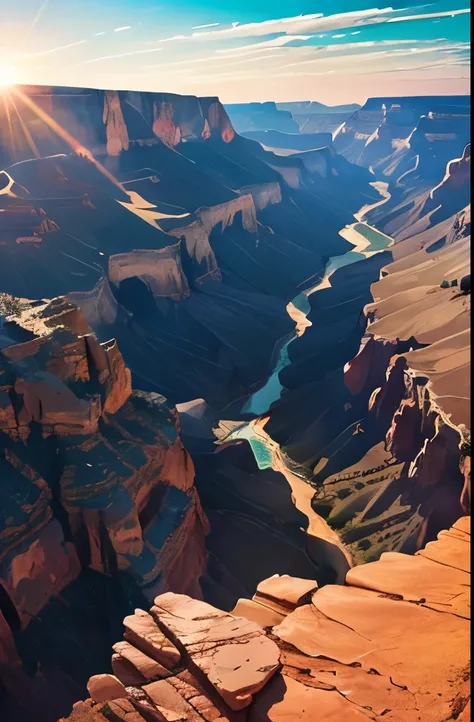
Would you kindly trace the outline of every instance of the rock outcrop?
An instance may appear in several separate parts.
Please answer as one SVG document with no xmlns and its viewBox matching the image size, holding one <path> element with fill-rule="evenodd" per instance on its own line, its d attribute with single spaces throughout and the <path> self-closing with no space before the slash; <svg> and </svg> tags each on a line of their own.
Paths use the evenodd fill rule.
<svg viewBox="0 0 474 722">
<path fill-rule="evenodd" d="M 182 595 L 166 594 L 157 597 L 149 615 L 141 609 L 125 621 L 125 641 L 114 645 L 114 675 L 102 674 L 91 678 L 88 685 L 90 699 L 75 704 L 68 722 L 95 722 L 123 720 L 174 720 L 253 722 L 292 720 L 350 720 L 447 722 L 466 719 L 469 711 L 469 656 L 470 518 L 462 517 L 416 555 L 386 554 L 377 562 L 352 568 L 343 586 L 326 586 L 320 589 L 310 580 L 276 576 L 261 583 L 252 602 L 243 599 L 230 614 Z"/>
<path fill-rule="evenodd" d="M 86 568 L 107 575 L 126 573 L 152 598 L 157 589 L 178 589 L 200 596 L 199 579 L 207 561 L 203 538 L 208 529 L 193 482 L 194 472 L 192 461 L 180 441 L 178 417 L 161 396 L 132 390 L 130 373 L 114 340 L 100 344 L 80 311 L 62 298 L 31 306 L 18 319 L 5 322 L 2 332 L 11 342 L 0 351 L 1 408 L 0 433 L 2 448 L 2 516 L 0 558 L 0 581 L 8 609 L 23 628 L 57 594 Z"/>
</svg>

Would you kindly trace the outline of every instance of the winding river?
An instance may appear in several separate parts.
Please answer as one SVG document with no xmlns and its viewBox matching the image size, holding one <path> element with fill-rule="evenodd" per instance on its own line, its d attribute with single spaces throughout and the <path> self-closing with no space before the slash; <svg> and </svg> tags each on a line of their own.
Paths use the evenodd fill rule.
<svg viewBox="0 0 474 722">
<path fill-rule="evenodd" d="M 386 249 L 392 242 L 391 238 L 361 220 L 368 211 L 386 202 L 391 197 L 385 184 L 373 183 L 383 198 L 374 204 L 365 206 L 354 216 L 356 222 L 341 229 L 340 235 L 355 247 L 342 255 L 331 257 L 327 263 L 324 275 L 313 287 L 297 294 L 287 306 L 287 312 L 295 322 L 295 330 L 287 337 L 282 339 L 276 364 L 266 383 L 246 400 L 242 407 L 242 413 L 261 416 L 267 413 L 271 405 L 280 398 L 283 388 L 280 379 L 280 372 L 291 363 L 288 351 L 289 347 L 311 324 L 307 317 L 311 309 L 309 298 L 312 294 L 331 286 L 331 277 L 338 269 L 363 260 Z M 278 445 L 273 443 L 266 434 L 262 434 L 260 429 L 257 435 L 255 422 L 251 421 L 238 426 L 227 436 L 226 440 L 246 439 L 250 444 L 259 469 L 273 468 L 273 457 Z"/>
</svg>

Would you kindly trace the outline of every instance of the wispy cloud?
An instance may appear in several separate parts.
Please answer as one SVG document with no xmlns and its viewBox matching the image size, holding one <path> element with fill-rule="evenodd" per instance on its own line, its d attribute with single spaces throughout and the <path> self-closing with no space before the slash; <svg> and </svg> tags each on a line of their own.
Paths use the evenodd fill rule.
<svg viewBox="0 0 474 722">
<path fill-rule="evenodd" d="M 170 68 L 173 73 L 183 73 L 193 84 L 204 85 L 220 80 L 239 81 L 260 78 L 264 82 L 279 78 L 297 78 L 323 76 L 336 73 L 339 77 L 389 73 L 401 70 L 408 72 L 447 67 L 466 66 L 469 59 L 469 43 L 448 42 L 443 39 L 423 41 L 405 38 L 393 40 L 357 42 L 344 44 L 339 43 L 326 46 L 288 46 L 277 48 L 278 53 L 272 52 L 271 48 L 266 48 L 267 55 L 259 57 L 259 62 L 253 65 L 251 71 L 235 67 L 255 60 L 255 48 L 266 43 L 260 43 L 256 46 L 245 46 L 245 53 L 239 54 L 234 51 L 217 51 L 212 55 L 198 60 L 206 65 L 204 70 L 194 73 L 194 60 L 186 61 L 186 69 L 176 71 Z M 252 56 L 242 60 L 242 55 L 248 54 Z M 440 58 L 441 49 L 445 56 Z"/>
<path fill-rule="evenodd" d="M 405 70 L 420 69 L 427 67 L 443 67 L 449 65 L 460 65 L 468 62 L 468 57 L 463 58 L 463 54 L 468 48 L 467 44 L 454 44 L 446 45 L 446 57 L 440 60 L 438 54 L 439 46 L 431 45 L 421 48 L 411 48 L 413 47 L 379 49 L 379 44 L 375 45 L 373 51 L 362 54 L 354 51 L 349 55 L 343 54 L 329 59 L 319 54 L 312 58 L 296 62 L 281 64 L 275 69 L 274 76 L 279 77 L 302 76 L 320 74 L 319 66 L 323 66 L 322 72 L 336 72 L 342 76 L 388 72 L 392 70 L 400 69 L 401 63 Z M 425 60 L 426 56 L 433 56 L 430 60 Z M 365 70 L 363 66 L 369 66 Z"/>
<path fill-rule="evenodd" d="M 184 61 L 153 66 L 148 66 L 149 70 L 145 72 L 145 76 L 154 76 L 159 69 L 171 71 L 174 79 L 183 76 L 187 79 L 193 76 L 196 63 L 204 63 L 204 70 L 199 65 L 197 74 L 206 80 L 207 83 L 218 77 L 229 76 L 236 74 L 242 74 L 242 70 L 234 70 L 239 66 L 254 62 L 254 57 L 239 58 L 238 60 L 232 59 L 232 63 L 223 66 L 222 62 L 223 58 L 219 56 L 210 56 L 205 58 L 200 58 L 193 62 Z M 280 55 L 274 54 L 270 54 L 259 57 L 258 72 L 264 75 L 267 71 L 273 74 L 274 65 L 268 66 L 273 60 L 280 58 Z M 277 63 L 276 67 L 280 67 Z"/>
<path fill-rule="evenodd" d="M 79 63 L 75 63 L 73 67 L 77 67 L 82 65 L 86 65 L 94 63 L 127 57 L 150 53 L 159 52 L 163 50 L 163 48 L 154 48 L 152 49 L 144 49 L 122 53 L 93 58 L 85 60 Z"/>
<path fill-rule="evenodd" d="M 207 37 L 211 35 L 215 38 L 242 37 L 253 37 L 277 33 L 297 34 L 310 32 L 314 33 L 324 30 L 331 30 L 384 21 L 398 11 L 388 8 L 381 9 L 359 10 L 325 16 L 321 13 L 308 14 L 268 20 L 262 22 L 242 24 L 230 28 L 193 34 L 194 37 Z"/>
<path fill-rule="evenodd" d="M 237 54 L 251 50 L 257 51 L 269 48 L 281 47 L 297 40 L 308 40 L 310 36 L 297 35 L 293 36 L 283 36 L 270 40 L 252 44 L 219 50 L 215 51 L 218 53 L 233 53 Z"/>
<path fill-rule="evenodd" d="M 205 30 L 187 35 L 176 35 L 171 38 L 163 38 L 161 42 L 173 40 L 224 40 L 255 37 L 276 34 L 284 34 L 290 36 L 305 34 L 313 35 L 325 31 L 331 31 L 388 22 L 401 22 L 425 19 L 439 18 L 469 13 L 471 9 L 465 8 L 449 12 L 443 11 L 424 14 L 407 14 L 408 8 L 397 9 L 387 7 L 330 14 L 326 16 L 321 13 L 294 16 L 267 20 L 259 22 L 240 24 L 233 24 L 228 28 L 220 28 L 216 30 Z M 400 17 L 401 12 L 406 13 Z"/>
<path fill-rule="evenodd" d="M 220 22 L 203 22 L 190 27 L 178 3 L 169 8 L 171 31 L 151 21 L 139 28 L 141 15 L 133 19 L 134 25 L 113 26 L 131 20 L 129 16 L 118 14 L 107 22 L 97 16 L 96 25 L 73 23 L 66 29 L 69 35 L 51 10 L 55 3 L 48 0 L 35 0 L 36 17 L 33 11 L 23 27 L 36 23 L 34 41 L 12 47 L 8 57 L 19 66 L 26 82 L 49 84 L 91 86 L 159 90 L 181 93 L 195 92 L 223 96 L 225 100 L 257 100 L 295 97 L 311 89 L 315 99 L 355 93 L 359 99 L 361 95 L 393 91 L 404 92 L 402 79 L 425 78 L 431 83 L 422 92 L 438 92 L 433 84 L 437 76 L 462 78 L 467 75 L 470 46 L 466 29 L 470 10 L 467 0 L 417 0 L 417 4 L 398 2 L 396 7 L 384 7 L 342 12 L 349 6 L 358 4 L 334 0 L 332 14 L 315 13 L 276 17 L 259 22 L 224 21 L 225 15 L 218 15 Z M 93 0 L 70 0 L 71 5 L 78 3 L 92 6 Z M 38 32 L 40 22 L 45 25 L 46 11 L 48 23 L 45 34 Z M 384 87 L 385 73 L 390 86 Z M 95 32 L 97 26 L 107 29 Z M 446 7 L 458 8 L 449 12 Z"/>
<path fill-rule="evenodd" d="M 51 54 L 61 51 L 67 50 L 78 46 L 83 45 L 88 42 L 85 38 L 82 40 L 78 41 L 64 45 L 42 51 L 35 53 L 24 55 L 20 59 L 29 59 Z"/>
<path fill-rule="evenodd" d="M 189 38 L 189 36 L 181 35 L 176 35 L 168 38 L 162 39 L 158 42 L 170 42 L 182 40 L 185 40 Z M 156 42 L 158 41 L 153 41 Z"/>
<path fill-rule="evenodd" d="M 45 10 L 50 0 L 44 0 L 38 10 L 35 16 L 34 17 L 30 27 L 30 31 L 33 30 L 39 21 Z"/>
<path fill-rule="evenodd" d="M 207 23 L 209 24 L 198 25 L 191 28 L 193 30 L 205 29 L 207 28 L 216 27 L 220 25 L 220 23 Z"/>
<path fill-rule="evenodd" d="M 393 18 L 388 19 L 387 22 L 393 23 L 394 22 L 401 22 L 417 20 L 423 20 L 437 18 L 435 19 L 440 19 L 444 17 L 453 17 L 465 14 L 467 14 L 471 12 L 470 8 L 465 8 L 451 11 L 437 12 L 425 14 L 411 15 Z"/>
<path fill-rule="evenodd" d="M 216 63 L 222 64 L 224 60 L 231 60 L 231 66 L 246 62 L 255 61 L 256 50 L 252 49 L 237 55 L 228 53 L 230 51 L 222 51 L 228 54 L 215 54 L 197 58 L 193 57 L 185 60 L 174 61 L 163 63 L 144 66 L 147 69 L 172 69 L 181 66 L 192 66 L 196 64 L 204 63 L 210 66 Z M 269 58 L 281 58 L 281 54 L 274 51 L 279 49 L 266 48 L 264 55 L 262 50 L 262 54 L 258 53 L 258 58 L 259 64 L 265 61 Z M 249 58 L 246 60 L 242 60 L 243 57 Z M 189 72 L 187 68 L 184 72 Z M 266 53 L 271 53 L 269 56 Z"/>
</svg>

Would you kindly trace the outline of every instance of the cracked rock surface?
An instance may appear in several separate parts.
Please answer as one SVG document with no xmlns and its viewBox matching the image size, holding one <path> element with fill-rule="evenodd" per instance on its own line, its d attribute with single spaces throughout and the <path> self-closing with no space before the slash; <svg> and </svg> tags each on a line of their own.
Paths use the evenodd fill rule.
<svg viewBox="0 0 474 722">
<path fill-rule="evenodd" d="M 314 581 L 277 575 L 261 582 L 252 600 L 240 600 L 231 614 L 181 594 L 168 593 L 157 596 L 149 614 L 140 609 L 125 620 L 125 641 L 114 645 L 113 667 L 115 675 L 95 675 L 88 684 L 91 699 L 76 704 L 66 722 L 295 722 L 313 720 L 320 722 L 349 722 L 368 719 L 383 722 L 465 722 L 470 712 L 469 643 L 470 605 L 470 517 L 463 517 L 414 556 L 395 553 L 383 554 L 379 561 L 354 567 L 347 575 L 345 585 L 327 585 L 319 589 Z"/>
</svg>

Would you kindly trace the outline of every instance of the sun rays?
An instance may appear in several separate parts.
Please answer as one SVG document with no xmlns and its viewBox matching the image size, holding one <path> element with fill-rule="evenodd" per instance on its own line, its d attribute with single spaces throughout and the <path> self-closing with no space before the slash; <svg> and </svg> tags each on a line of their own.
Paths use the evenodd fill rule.
<svg viewBox="0 0 474 722">
<path fill-rule="evenodd" d="M 20 73 L 18 68 L 12 65 L 2 63 L 0 66 L 0 91 L 3 89 L 18 83 L 20 79 Z"/>
<path fill-rule="evenodd" d="M 119 6 L 98 13 L 93 10 L 93 0 L 68 0 L 69 16 L 64 15 L 65 0 L 28 0 L 34 9 L 28 14 L 13 10 L 14 21 L 5 21 L 4 43 L 7 66 L 0 68 L 0 91 L 14 84 L 143 90 L 219 96 L 224 102 L 262 100 L 268 95 L 288 99 L 308 93 L 329 104 L 340 103 L 347 92 L 356 92 L 359 100 L 385 89 L 383 83 L 400 87 L 405 79 L 423 88 L 425 81 L 452 91 L 452 82 L 468 85 L 470 49 L 466 18 L 470 11 L 465 0 L 438 0 L 427 13 L 414 3 L 408 3 L 404 10 L 388 8 L 366 10 L 364 2 L 356 0 L 346 8 L 341 0 L 321 0 L 320 13 L 279 17 L 282 7 L 277 3 L 267 18 L 257 15 L 250 0 L 239 0 L 240 21 L 230 23 L 229 19 L 209 13 L 208 2 L 199 4 L 197 0 L 181 0 L 161 11 L 149 0 L 140 0 L 140 8 L 131 0 L 124 0 Z M 408 37 L 415 47 L 410 55 L 395 46 Z M 265 58 L 257 57 L 258 52 L 272 48 L 276 51 Z M 378 88 L 372 87 L 371 77 L 380 78 Z M 240 61 L 234 58 L 254 55 L 255 59 Z M 153 54 L 159 62 L 150 64 Z M 192 5 L 194 14 L 186 14 Z M 341 83 L 334 83 L 334 75 Z"/>
</svg>

